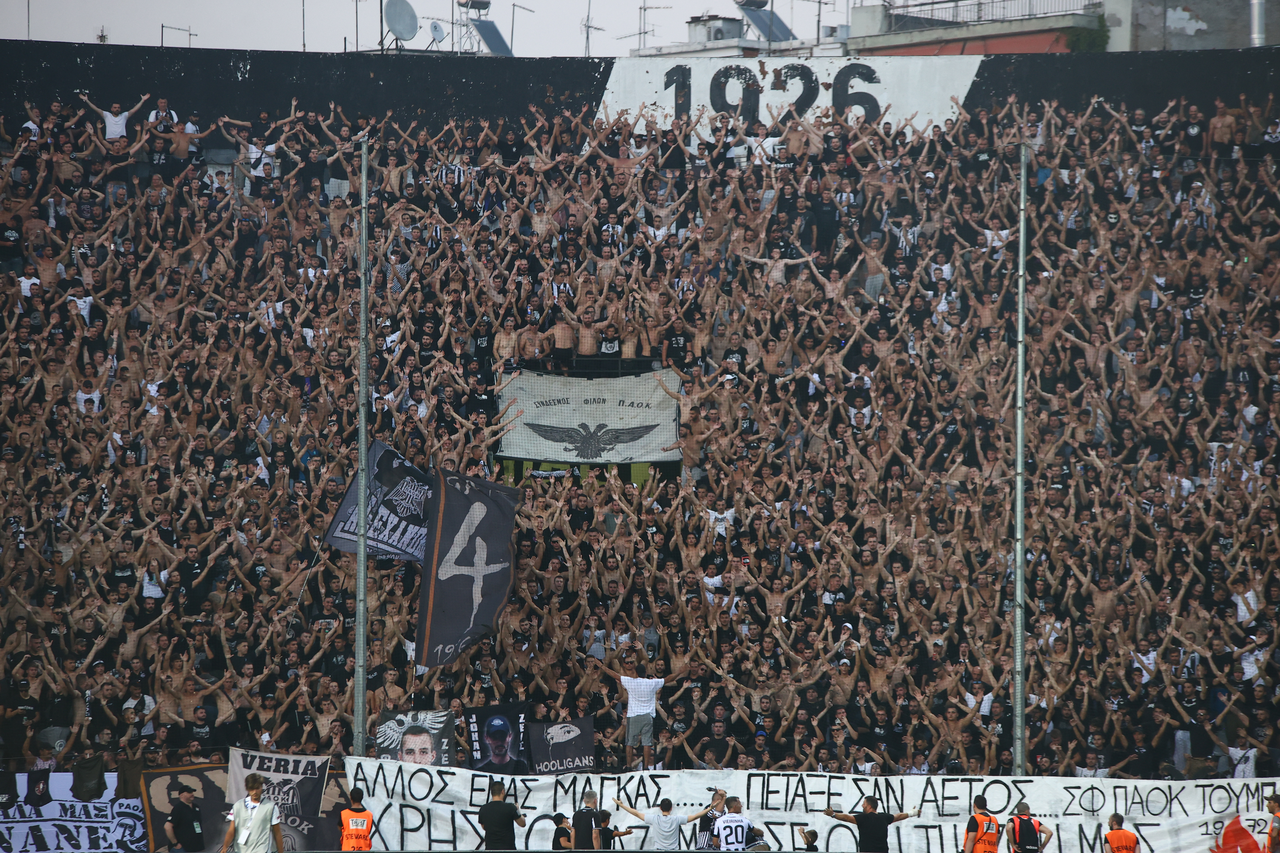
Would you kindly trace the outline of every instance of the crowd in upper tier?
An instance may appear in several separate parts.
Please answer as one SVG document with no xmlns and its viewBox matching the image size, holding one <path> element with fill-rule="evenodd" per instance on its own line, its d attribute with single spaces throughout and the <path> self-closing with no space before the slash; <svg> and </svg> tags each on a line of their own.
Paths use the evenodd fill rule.
<svg viewBox="0 0 1280 853">
<path fill-rule="evenodd" d="M 1277 772 L 1280 331 L 1276 154 L 1280 137 L 1273 99 L 1232 95 L 1212 104 L 1003 101 L 932 124 L 907 115 L 777 111 L 761 116 L 530 109 L 503 122 L 460 117 L 438 128 L 337 103 L 246 104 L 242 116 L 200 115 L 198 104 L 92 89 L 0 127 L 0 465 L 4 752 L 11 768 L 61 766 L 93 753 L 165 766 L 219 757 L 230 745 L 309 754 L 349 754 L 354 691 L 366 690 L 371 714 L 527 701 L 531 719 L 595 717 L 600 768 L 642 761 L 624 748 L 625 697 L 611 674 L 633 658 L 670 683 L 659 693 L 655 760 L 667 767 L 780 768 L 887 774 L 1012 773 L 1014 403 L 1020 139 L 1032 145 L 1027 235 L 1027 733 L 1035 774 L 1151 778 L 1270 775 Z M 369 683 L 354 684 L 354 561 L 320 540 L 355 470 L 357 411 L 369 408 L 372 434 L 407 456 L 522 486 L 515 591 L 498 629 L 450 668 L 414 666 L 419 567 L 389 560 L 371 566 Z M 622 376 L 664 366 L 677 370 L 681 465 L 580 467 L 554 477 L 503 455 L 502 438 L 518 413 L 497 407 L 497 391 L 520 371 Z M 356 390 L 362 144 L 367 139 L 373 333 L 368 397 Z"/>
</svg>

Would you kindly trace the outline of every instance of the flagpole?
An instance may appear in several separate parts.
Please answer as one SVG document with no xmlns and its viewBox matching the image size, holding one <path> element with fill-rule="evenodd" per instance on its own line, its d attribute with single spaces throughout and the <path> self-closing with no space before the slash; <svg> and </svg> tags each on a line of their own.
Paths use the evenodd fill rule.
<svg viewBox="0 0 1280 853">
<path fill-rule="evenodd" d="M 359 401 L 358 440 L 356 593 L 355 640 L 354 647 L 355 665 L 354 682 L 353 751 L 356 756 L 364 757 L 367 726 L 367 649 L 367 552 L 368 496 L 367 490 L 368 418 L 369 391 L 368 384 L 368 321 L 369 299 L 368 276 L 368 135 L 362 140 L 360 230 L 360 294 L 358 364 L 358 393 Z"/>
<path fill-rule="evenodd" d="M 1025 611 L 1026 554 L 1025 547 L 1025 452 L 1026 348 L 1025 344 L 1028 168 L 1028 147 L 1025 137 L 1025 127 L 1021 126 L 1024 137 L 1019 141 L 1020 183 L 1017 293 L 1016 356 L 1015 444 L 1014 565 L 1013 652 L 1014 671 L 1012 680 L 1013 724 L 1013 745 L 1015 776 L 1027 774 L 1026 758 Z"/>
</svg>

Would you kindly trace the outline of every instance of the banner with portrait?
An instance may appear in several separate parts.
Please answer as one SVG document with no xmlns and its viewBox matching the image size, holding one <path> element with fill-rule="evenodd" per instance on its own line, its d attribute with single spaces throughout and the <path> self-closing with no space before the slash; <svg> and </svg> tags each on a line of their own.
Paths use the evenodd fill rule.
<svg viewBox="0 0 1280 853">
<path fill-rule="evenodd" d="M 467 709 L 465 715 L 471 748 L 472 765 L 477 771 L 499 775 L 524 775 L 530 772 L 526 748 L 526 703 L 487 706 Z"/>
<path fill-rule="evenodd" d="M 452 766 L 452 744 L 455 728 L 455 718 L 451 711 L 417 711 L 402 713 L 383 711 L 380 715 L 376 735 L 377 756 L 380 758 L 434 766 Z"/>
</svg>

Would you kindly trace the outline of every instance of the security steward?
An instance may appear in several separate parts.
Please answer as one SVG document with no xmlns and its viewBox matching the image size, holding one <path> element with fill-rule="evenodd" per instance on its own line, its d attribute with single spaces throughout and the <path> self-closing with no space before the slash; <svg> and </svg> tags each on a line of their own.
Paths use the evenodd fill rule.
<svg viewBox="0 0 1280 853">
<path fill-rule="evenodd" d="M 169 849 L 175 853 L 197 853 L 206 849 L 201 822 L 201 812 L 195 804 L 195 789 L 187 785 L 181 785 L 178 790 L 178 800 L 174 804 L 163 826 L 169 843 Z"/>
<path fill-rule="evenodd" d="M 1006 826 L 1005 833 L 1009 843 L 1009 849 L 1015 853 L 1039 853 L 1046 848 L 1054 833 L 1030 815 L 1029 805 L 1025 802 L 1020 802 L 1015 808 L 1015 813 Z"/>
<path fill-rule="evenodd" d="M 970 817 L 966 827 L 963 853 L 998 853 L 1001 830 L 998 820 L 987 812 L 987 802 L 985 796 L 977 795 L 973 802 L 974 813 Z"/>
<path fill-rule="evenodd" d="M 372 813 L 363 806 L 363 791 L 359 788 L 352 788 L 349 793 L 350 808 L 342 810 L 340 817 L 341 823 L 341 851 L 371 851 L 371 834 L 373 826 Z"/>
<path fill-rule="evenodd" d="M 1135 833 L 1123 828 L 1124 817 L 1117 813 L 1110 816 L 1108 824 L 1109 830 L 1104 837 L 1104 853 L 1139 853 L 1139 839 Z"/>
</svg>

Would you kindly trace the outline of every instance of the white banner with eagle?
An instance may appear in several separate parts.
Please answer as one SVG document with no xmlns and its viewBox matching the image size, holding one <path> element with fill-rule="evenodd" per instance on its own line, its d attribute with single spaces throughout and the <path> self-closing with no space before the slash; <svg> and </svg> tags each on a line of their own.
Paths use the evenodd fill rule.
<svg viewBox="0 0 1280 853">
<path fill-rule="evenodd" d="M 679 379 L 672 369 L 634 376 L 603 379 L 587 379 L 523 372 L 500 393 L 499 408 L 514 400 L 523 413 L 512 432 L 502 439 L 502 455 L 515 458 L 575 464 L 592 464 L 679 461 L 682 457 L 678 446 L 679 404 L 663 388 L 661 382 L 675 393 L 679 388 Z"/>
</svg>

